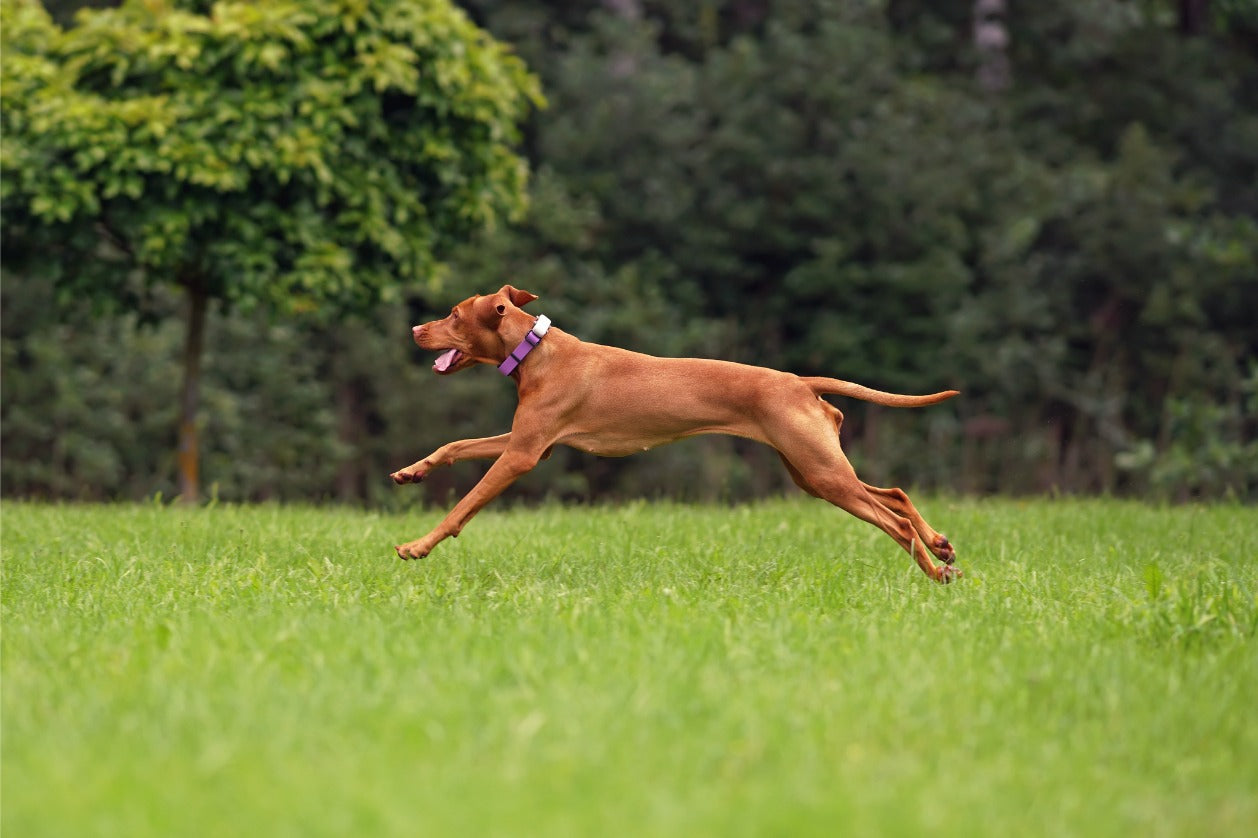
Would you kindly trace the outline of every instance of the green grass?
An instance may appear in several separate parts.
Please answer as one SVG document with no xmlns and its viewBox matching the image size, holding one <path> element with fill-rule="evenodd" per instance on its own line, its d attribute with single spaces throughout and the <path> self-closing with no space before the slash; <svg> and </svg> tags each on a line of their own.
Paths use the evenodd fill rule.
<svg viewBox="0 0 1258 838">
<path fill-rule="evenodd" d="M 3 506 L 2 826 L 5 836 L 396 835 L 1237 835 L 1258 831 L 1258 615 L 1254 509 L 1235 506 L 1165 508 L 1110 501 L 934 501 L 922 512 L 957 543 L 966 578 L 953 586 L 936 586 L 882 533 L 818 502 L 793 499 L 731 509 L 667 505 L 487 511 L 422 564 L 394 560 L 389 545 L 422 534 L 441 514 L 435 509 L 398 517 L 338 509 Z"/>
</svg>

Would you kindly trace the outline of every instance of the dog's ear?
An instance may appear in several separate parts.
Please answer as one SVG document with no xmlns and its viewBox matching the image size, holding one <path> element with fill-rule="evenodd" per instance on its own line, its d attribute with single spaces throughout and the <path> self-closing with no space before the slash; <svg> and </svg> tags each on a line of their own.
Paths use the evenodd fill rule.
<svg viewBox="0 0 1258 838">
<path fill-rule="evenodd" d="M 509 300 L 503 294 L 495 293 L 495 294 L 477 297 L 473 305 L 472 310 L 476 318 L 489 328 L 496 330 L 504 317 Z"/>
<path fill-rule="evenodd" d="M 496 328 L 506 313 L 508 303 L 519 307 L 539 298 L 529 292 L 517 289 L 509 285 L 504 285 L 496 294 L 480 297 L 477 301 L 477 309 L 478 315 L 483 322 L 492 328 Z"/>
<path fill-rule="evenodd" d="M 527 291 L 518 289 L 508 284 L 503 286 L 498 293 L 506 296 L 512 303 L 518 307 L 522 307 L 529 303 L 538 299 L 538 296 Z"/>
</svg>

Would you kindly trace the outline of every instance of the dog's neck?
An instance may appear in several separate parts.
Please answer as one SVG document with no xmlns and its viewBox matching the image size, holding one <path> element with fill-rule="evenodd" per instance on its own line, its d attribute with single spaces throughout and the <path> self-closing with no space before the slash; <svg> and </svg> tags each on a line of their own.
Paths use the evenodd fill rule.
<svg viewBox="0 0 1258 838">
<path fill-rule="evenodd" d="M 517 372 L 525 360 L 541 343 L 551 326 L 550 318 L 545 315 L 537 315 L 530 323 L 518 342 L 515 342 L 515 348 L 508 352 L 507 356 L 498 366 L 498 371 L 509 377 L 514 377 L 518 380 Z M 508 340 L 506 346 L 511 346 L 513 342 Z"/>
</svg>

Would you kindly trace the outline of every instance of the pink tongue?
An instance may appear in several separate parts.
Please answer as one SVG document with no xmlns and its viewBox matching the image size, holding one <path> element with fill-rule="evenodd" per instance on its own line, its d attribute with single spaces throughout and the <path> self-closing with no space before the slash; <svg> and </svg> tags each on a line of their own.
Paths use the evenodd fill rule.
<svg viewBox="0 0 1258 838">
<path fill-rule="evenodd" d="M 450 349 L 439 356 L 434 363 L 434 369 L 440 372 L 446 371 L 454 362 L 459 353 L 457 349 Z"/>
</svg>

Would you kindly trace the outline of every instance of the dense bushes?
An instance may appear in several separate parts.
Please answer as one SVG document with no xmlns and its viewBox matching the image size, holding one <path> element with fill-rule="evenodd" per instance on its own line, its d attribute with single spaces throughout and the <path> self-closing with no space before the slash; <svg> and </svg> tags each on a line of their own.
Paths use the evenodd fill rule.
<svg viewBox="0 0 1258 838">
<path fill-rule="evenodd" d="M 524 143 L 535 170 L 526 222 L 494 230 L 454 256 L 439 285 L 409 289 L 410 311 L 397 306 L 331 327 L 234 315 L 214 317 L 207 361 L 206 478 L 226 497 L 377 499 L 396 495 L 383 476 L 452 437 L 502 431 L 509 422 L 514 392 L 489 370 L 434 381 L 425 356 L 408 345 L 407 322 L 442 312 L 455 300 L 508 281 L 543 295 L 535 307 L 578 336 L 654 353 L 718 356 L 913 392 L 958 387 L 964 397 L 927 411 L 888 411 L 844 403 L 851 454 L 870 480 L 988 491 L 1129 491 L 1184 497 L 1258 493 L 1258 326 L 1258 62 L 1251 56 L 1255 29 L 1243 3 L 1224 4 L 1202 33 L 1181 32 L 1171 3 L 1124 4 L 1121 15 L 1057 1 L 1020 6 L 1009 22 L 1010 87 L 993 93 L 975 84 L 967 2 L 937 3 L 932 16 L 905 17 L 899 5 L 806 2 L 616 3 L 589 14 L 587 3 L 468 3 L 480 23 L 514 45 L 541 79 L 551 106 L 534 118 Z M 7 275 L 4 288 L 4 492 L 129 497 L 171 489 L 173 389 L 164 370 L 178 352 L 167 326 L 135 331 L 130 317 L 101 321 L 39 300 L 40 282 Z M 735 440 L 699 440 L 622 462 L 594 461 L 574 453 L 557 457 L 520 491 L 580 497 L 667 493 L 704 497 L 743 497 L 788 486 L 773 455 Z M 480 474 L 468 465 L 440 478 L 437 494 Z"/>
</svg>

